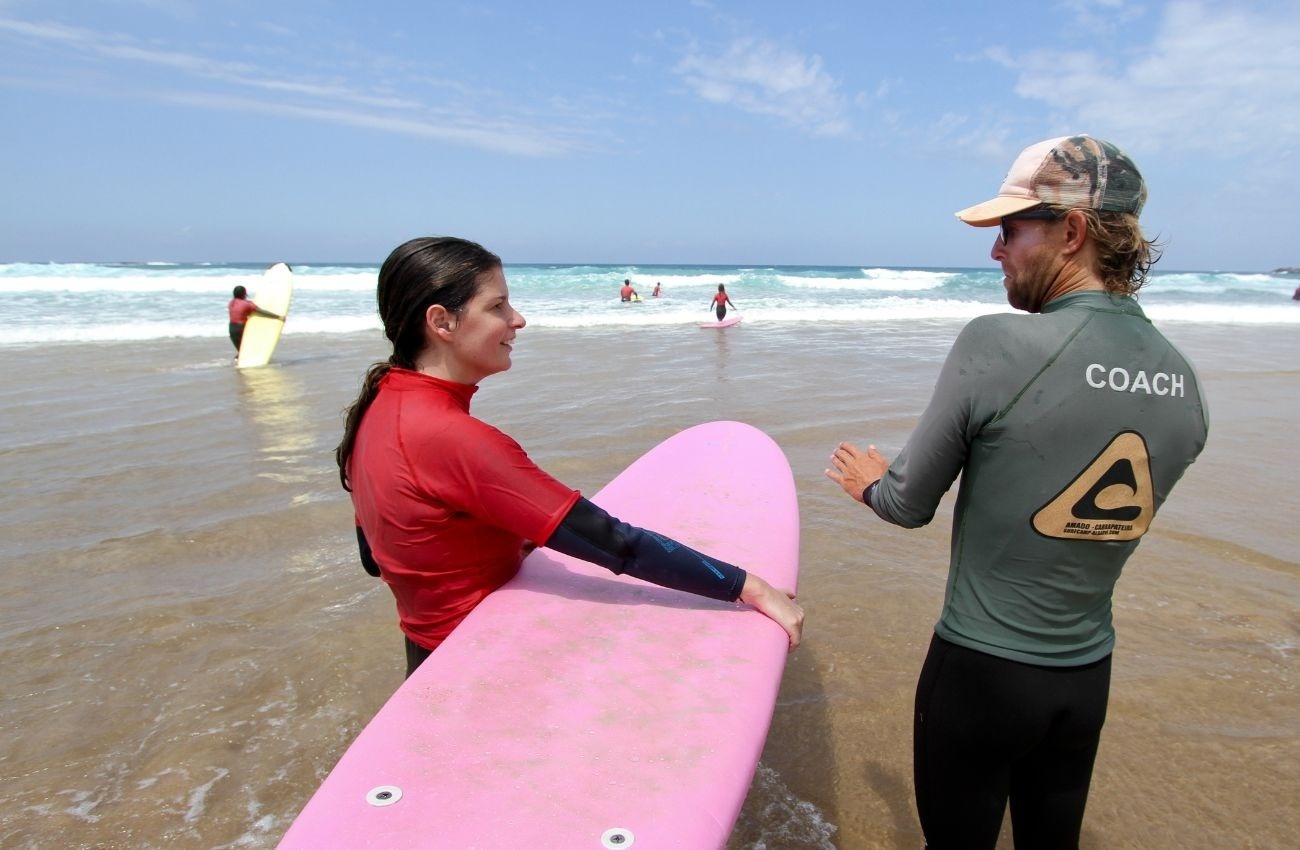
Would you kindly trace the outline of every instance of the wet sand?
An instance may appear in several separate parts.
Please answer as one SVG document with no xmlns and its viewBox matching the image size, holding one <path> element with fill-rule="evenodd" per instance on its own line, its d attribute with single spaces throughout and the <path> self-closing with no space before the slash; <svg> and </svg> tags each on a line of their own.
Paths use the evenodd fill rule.
<svg viewBox="0 0 1300 850">
<path fill-rule="evenodd" d="M 5 685 L 0 703 L 0 847 L 160 848 L 271 847 L 353 737 L 399 683 L 404 663 L 389 592 L 356 564 L 349 506 L 332 461 L 342 416 L 367 364 L 384 352 L 374 336 L 289 336 L 272 368 L 238 374 L 219 339 L 0 350 L 6 381 L 0 448 L 9 483 L 0 497 L 0 655 Z M 799 490 L 803 529 L 800 596 L 809 616 L 806 644 L 790 657 L 764 759 L 729 848 L 918 848 L 921 842 L 911 796 L 910 734 L 912 690 L 943 595 L 952 496 L 929 528 L 909 531 L 885 525 L 821 477 L 831 448 L 842 438 L 897 451 L 922 408 L 958 323 L 829 327 L 744 325 L 722 332 L 660 327 L 626 331 L 524 330 L 511 372 L 486 381 L 474 411 L 514 435 L 545 468 L 590 493 L 659 440 L 697 421 L 744 420 L 771 433 L 790 458 Z M 1169 325 L 1164 330 L 1195 360 L 1208 391 L 1212 420 L 1209 446 L 1166 505 L 1117 587 L 1114 684 L 1084 832 L 1083 847 L 1289 848 L 1300 833 L 1300 705 L 1295 682 L 1300 644 L 1300 534 L 1293 519 L 1300 343 L 1290 328 Z"/>
</svg>

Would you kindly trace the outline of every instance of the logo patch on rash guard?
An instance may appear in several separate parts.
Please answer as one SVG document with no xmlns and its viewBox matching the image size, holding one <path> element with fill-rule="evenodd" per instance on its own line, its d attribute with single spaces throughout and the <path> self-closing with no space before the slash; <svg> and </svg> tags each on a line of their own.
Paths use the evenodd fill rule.
<svg viewBox="0 0 1300 850">
<path fill-rule="evenodd" d="M 1154 515 L 1154 494 L 1146 443 L 1136 432 L 1122 432 L 1057 496 L 1034 515 L 1032 525 L 1039 533 L 1051 538 L 1106 541 L 1126 541 L 1139 538 L 1146 532 Z"/>
</svg>

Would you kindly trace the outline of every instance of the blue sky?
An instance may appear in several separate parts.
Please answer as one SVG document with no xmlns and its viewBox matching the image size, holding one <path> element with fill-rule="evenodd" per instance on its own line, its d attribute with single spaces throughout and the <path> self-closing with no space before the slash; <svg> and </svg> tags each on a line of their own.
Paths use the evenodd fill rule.
<svg viewBox="0 0 1300 850">
<path fill-rule="evenodd" d="M 1300 264 L 1300 2 L 1132 2 L 1128 0 L 978 3 L 778 2 L 405 2 L 325 0 L 0 0 L 0 260 L 376 261 L 412 235 L 439 233 L 476 238 L 511 262 L 671 263 L 988 266 L 992 232 L 961 225 L 952 212 L 993 195 L 1018 150 L 1043 138 L 1082 131 L 1117 142 L 1137 161 L 1151 189 L 1143 224 L 1168 243 L 1162 269 L 1253 270 Z"/>
</svg>

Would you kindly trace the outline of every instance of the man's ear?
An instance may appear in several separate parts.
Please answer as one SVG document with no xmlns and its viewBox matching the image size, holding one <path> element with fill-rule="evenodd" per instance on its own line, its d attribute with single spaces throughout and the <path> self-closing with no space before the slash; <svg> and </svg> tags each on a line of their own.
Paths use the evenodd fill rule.
<svg viewBox="0 0 1300 850">
<path fill-rule="evenodd" d="M 1081 211 L 1071 210 L 1064 219 L 1064 235 L 1065 243 L 1063 247 L 1066 253 L 1076 253 L 1082 249 L 1088 234 L 1088 219 Z"/>
<path fill-rule="evenodd" d="M 426 327 L 430 335 L 439 337 L 445 340 L 450 339 L 450 335 L 455 326 L 455 316 L 441 304 L 433 304 L 426 310 Z"/>
</svg>

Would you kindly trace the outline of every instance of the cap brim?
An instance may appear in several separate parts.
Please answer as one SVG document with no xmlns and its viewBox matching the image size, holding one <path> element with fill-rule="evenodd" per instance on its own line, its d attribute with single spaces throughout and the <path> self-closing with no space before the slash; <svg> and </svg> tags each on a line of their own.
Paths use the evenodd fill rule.
<svg viewBox="0 0 1300 850">
<path fill-rule="evenodd" d="M 1036 197 L 1023 197 L 999 196 L 987 201 L 964 209 L 954 214 L 963 222 L 976 227 L 986 227 L 998 225 L 1003 217 L 1041 205 L 1042 201 Z"/>
</svg>

